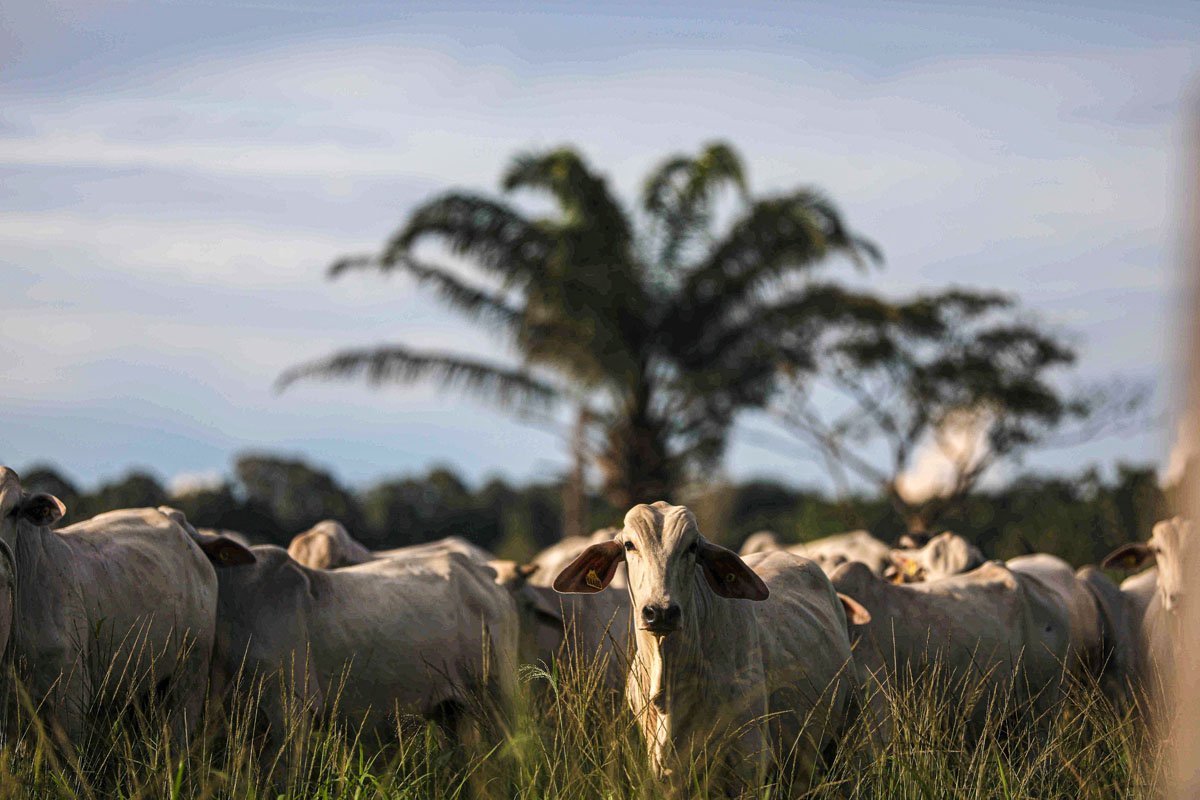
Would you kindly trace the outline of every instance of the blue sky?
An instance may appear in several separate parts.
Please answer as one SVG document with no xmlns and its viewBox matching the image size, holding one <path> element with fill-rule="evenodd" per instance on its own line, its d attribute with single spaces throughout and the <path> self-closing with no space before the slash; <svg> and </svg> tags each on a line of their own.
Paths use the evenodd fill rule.
<svg viewBox="0 0 1200 800">
<path fill-rule="evenodd" d="M 353 483 L 450 462 L 469 476 L 547 477 L 566 462 L 560 439 L 477 404 L 424 389 L 375 391 L 353 385 L 305 386 L 276 396 L 270 382 L 287 365 L 343 346 L 390 341 L 495 354 L 495 345 L 400 279 L 363 275 L 328 283 L 323 268 L 342 252 L 374 248 L 422 198 L 451 185 L 490 190 L 514 151 L 566 142 L 577 143 L 627 197 L 659 158 L 721 136 L 741 148 L 760 192 L 814 183 L 833 195 L 852 224 L 882 244 L 888 265 L 868 279 L 883 292 L 903 293 L 953 282 L 1016 292 L 1030 309 L 1072 336 L 1082 353 L 1078 379 L 1126 378 L 1156 381 L 1159 406 L 1169 407 L 1178 297 L 1176 271 L 1185 115 L 1194 96 L 1200 5 L 1147 3 L 1135 11 L 1105 4 L 688 4 L 576 6 L 270 2 L 18 3 L 0 9 L 0 417 L 0 463 L 56 462 L 86 485 L 142 465 L 167 478 L 226 470 L 233 452 L 250 448 L 303 454 Z M 1029 466 L 1057 471 L 1122 459 L 1163 462 L 1172 432 L 1166 427 L 1034 455 Z M 738 435 L 725 465 L 730 476 L 773 475 L 795 483 L 821 483 L 819 467 L 758 448 Z"/>
</svg>

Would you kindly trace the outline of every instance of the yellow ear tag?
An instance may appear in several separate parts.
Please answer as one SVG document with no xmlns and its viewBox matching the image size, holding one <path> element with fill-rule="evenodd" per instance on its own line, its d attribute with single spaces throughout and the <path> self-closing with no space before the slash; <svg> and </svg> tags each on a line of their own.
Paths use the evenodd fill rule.
<svg viewBox="0 0 1200 800">
<path fill-rule="evenodd" d="M 602 587 L 601 581 L 599 576 L 595 569 L 589 570 L 585 578 L 585 582 L 591 587 L 597 589 L 601 589 Z"/>
<path fill-rule="evenodd" d="M 910 559 L 905 561 L 904 568 L 904 574 L 910 576 L 916 576 L 918 569 L 918 565 L 916 561 Z"/>
</svg>

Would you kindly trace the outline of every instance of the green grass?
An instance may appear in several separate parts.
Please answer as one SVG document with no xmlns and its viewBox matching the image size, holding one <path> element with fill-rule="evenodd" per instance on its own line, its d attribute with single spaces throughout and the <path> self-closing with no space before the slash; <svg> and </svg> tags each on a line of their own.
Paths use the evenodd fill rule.
<svg viewBox="0 0 1200 800">
<path fill-rule="evenodd" d="M 304 714 L 290 714 L 280 757 L 262 756 L 263 739 L 255 725 L 258 703 L 270 687 L 236 693 L 228 704 L 210 709 L 182 753 L 171 749 L 160 709 L 142 709 L 107 717 L 101 712 L 76 757 L 65 757 L 27 705 L 18 704 L 9 721 L 16 731 L 0 749 L 0 798 L 426 798 L 442 800 L 457 798 L 580 798 L 662 798 L 665 792 L 650 772 L 636 728 L 620 700 L 600 686 L 598 666 L 576 660 L 555 671 L 523 670 L 518 704 L 505 724 L 484 723 L 466 740 L 454 741 L 438 725 L 414 719 L 398 720 L 394 742 L 365 744 L 357 730 L 334 724 L 314 724 Z M 873 697 L 891 734 L 886 744 L 872 744 L 865 718 L 846 734 L 831 765 L 813 786 L 796 788 L 795 796 L 817 798 L 1152 798 L 1154 754 L 1134 713 L 1116 713 L 1091 686 L 1073 686 L 1053 713 L 1036 724 L 1016 723 L 1000 698 L 977 729 L 966 719 L 955 693 L 934 691 L 927 679 Z M 685 797 L 716 795 L 716 779 L 699 766 L 686 779 Z M 781 796 L 775 787 L 766 784 L 746 794 L 764 799 Z"/>
</svg>

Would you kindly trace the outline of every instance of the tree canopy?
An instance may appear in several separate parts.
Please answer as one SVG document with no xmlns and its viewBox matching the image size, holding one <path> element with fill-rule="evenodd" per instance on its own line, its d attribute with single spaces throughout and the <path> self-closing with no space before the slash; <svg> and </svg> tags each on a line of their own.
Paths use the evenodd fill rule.
<svg viewBox="0 0 1200 800">
<path fill-rule="evenodd" d="M 1060 336 L 1019 311 L 1013 298 L 995 293 L 953 288 L 895 301 L 831 291 L 820 314 L 810 315 L 821 322 L 799 332 L 812 344 L 804 358 L 787 369 L 791 377 L 771 407 L 782 424 L 824 462 L 844 492 L 854 477 L 868 482 L 888 497 L 913 531 L 925 531 L 955 508 L 999 461 L 1014 458 L 1068 424 L 1088 420 L 1100 409 L 1100 398 L 1070 393 L 1059 385 L 1062 370 L 1075 363 L 1075 350 Z"/>
<path fill-rule="evenodd" d="M 606 496 L 619 506 L 671 497 L 690 476 L 714 464 L 723 451 L 731 423 L 739 410 L 763 406 L 773 393 L 780 358 L 798 359 L 804 341 L 779 336 L 811 309 L 808 296 L 817 268 L 837 255 L 859 266 L 881 259 L 877 247 L 848 228 L 834 204 L 821 192 L 807 187 L 761 198 L 750 193 L 743 159 L 728 144 L 716 142 L 694 155 L 671 155 L 649 174 L 635 210 L 625 207 L 581 154 L 568 147 L 516 156 L 502 178 L 503 199 L 454 190 L 418 206 L 379 253 L 343 258 L 330 267 L 333 276 L 360 269 L 404 272 L 470 320 L 498 332 L 514 356 L 510 363 L 469 354 L 419 351 L 401 344 L 341 352 L 291 369 L 279 378 L 282 387 L 303 379 L 363 379 L 373 384 L 432 381 L 448 389 L 467 391 L 529 414 L 569 402 L 583 407 L 589 430 L 587 449 L 602 472 Z M 550 199 L 556 212 L 544 217 L 532 217 L 513 202 L 518 191 Z M 471 276 L 417 250 L 427 243 L 469 263 Z"/>
</svg>

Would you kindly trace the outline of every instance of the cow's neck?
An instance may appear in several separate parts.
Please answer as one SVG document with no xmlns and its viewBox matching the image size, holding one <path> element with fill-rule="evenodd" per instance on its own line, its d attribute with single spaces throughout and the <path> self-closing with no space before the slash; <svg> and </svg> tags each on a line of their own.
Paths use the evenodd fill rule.
<svg viewBox="0 0 1200 800">
<path fill-rule="evenodd" d="M 654 761 L 662 765 L 669 758 L 672 749 L 685 745 L 684 740 L 717 722 L 713 714 L 727 704 L 720 694 L 761 662 L 757 646 L 756 626 L 745 603 L 726 600 L 714 595 L 698 572 L 691 607 L 685 611 L 680 629 L 663 638 L 640 629 L 635 630 L 636 653 L 630 676 L 631 690 L 628 694 L 631 709 L 638 718 Z"/>
<path fill-rule="evenodd" d="M 53 616 L 63 612 L 61 592 L 55 591 L 71 584 L 60 579 L 72 556 L 58 534 L 48 529 L 24 523 L 17 526 L 11 537 L 4 537 L 13 556 L 16 582 L 13 635 L 23 628 L 36 628 L 45 624 L 47 615 Z"/>
<path fill-rule="evenodd" d="M 63 544 L 59 540 L 58 535 L 47 529 L 24 523 L 16 526 L 11 535 L 4 540 L 11 550 L 19 580 L 23 579 L 27 583 L 38 580 L 38 575 L 45 565 L 52 562 L 55 551 L 63 548 Z"/>
</svg>

